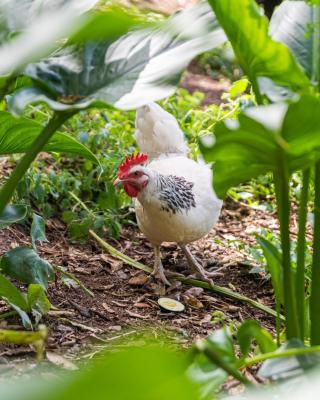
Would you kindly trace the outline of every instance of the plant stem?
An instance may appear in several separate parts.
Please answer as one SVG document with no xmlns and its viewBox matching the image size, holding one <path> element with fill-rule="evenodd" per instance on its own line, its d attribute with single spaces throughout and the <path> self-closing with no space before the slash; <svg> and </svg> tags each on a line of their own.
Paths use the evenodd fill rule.
<svg viewBox="0 0 320 400">
<path fill-rule="evenodd" d="M 298 228 L 297 251 L 297 258 L 296 285 L 297 313 L 298 317 L 299 327 L 300 340 L 304 342 L 305 318 L 305 262 L 306 240 L 305 236 L 306 234 L 307 208 L 309 189 L 310 173 L 310 169 L 308 169 L 303 172 L 303 179 L 301 192 L 299 209 L 298 222 L 299 228 Z"/>
<path fill-rule="evenodd" d="M 274 174 L 275 188 L 277 200 L 278 216 L 280 224 L 280 230 L 282 253 L 283 281 L 284 297 L 284 310 L 286 325 L 286 331 L 287 339 L 295 338 L 299 337 L 299 329 L 297 317 L 291 264 L 290 245 L 290 235 L 289 231 L 290 217 L 289 181 L 289 174 L 283 150 L 279 147 L 278 160 L 278 174 Z"/>
<path fill-rule="evenodd" d="M 272 317 L 276 317 L 277 313 L 272 309 L 254 300 L 233 291 L 227 288 L 221 287 L 216 285 L 212 285 L 206 282 L 200 280 L 184 278 L 185 277 L 175 276 L 174 279 L 180 281 L 185 284 L 192 286 L 200 287 L 222 295 L 229 298 L 249 305 L 264 312 Z M 144 271 L 148 273 L 152 273 L 152 268 L 149 267 L 141 263 L 122 253 L 116 249 L 97 235 L 93 230 L 89 230 L 89 234 L 100 244 L 100 246 L 114 257 L 122 261 L 127 264 Z"/>
<path fill-rule="evenodd" d="M 207 346 L 205 342 L 200 342 L 196 344 L 196 346 L 197 350 L 205 355 L 211 361 L 226 372 L 231 376 L 238 380 L 240 382 L 248 386 L 252 385 L 250 381 L 230 363 L 226 362 L 220 355 L 215 353 L 215 351 L 208 346 Z"/>
<path fill-rule="evenodd" d="M 54 269 L 62 274 L 66 276 L 77 283 L 86 293 L 92 297 L 94 297 L 94 293 L 87 288 L 76 276 L 69 272 L 64 270 L 62 267 L 58 266 L 54 266 Z"/>
<path fill-rule="evenodd" d="M 319 345 L 320 343 L 320 272 L 320 161 L 318 161 L 315 166 L 315 181 L 314 218 L 314 227 L 313 248 L 312 271 L 311 295 L 310 300 L 310 312 L 311 334 L 311 345 Z"/>
<path fill-rule="evenodd" d="M 251 358 L 247 358 L 245 359 L 243 364 L 241 364 L 241 367 L 249 367 L 253 365 L 264 361 L 270 359 L 286 357 L 300 355 L 313 353 L 318 352 L 320 352 L 320 346 L 315 346 L 311 347 L 301 348 L 282 350 L 284 351 L 278 352 L 272 352 L 268 353 L 260 354 Z"/>
<path fill-rule="evenodd" d="M 262 105 L 263 104 L 263 100 L 259 87 L 256 77 L 253 76 L 249 77 L 249 78 L 251 82 L 253 91 L 255 95 L 256 100 L 258 105 Z"/>
<path fill-rule="evenodd" d="M 55 113 L 47 125 L 43 129 L 42 131 L 32 144 L 29 149 L 21 159 L 12 173 L 6 182 L 0 190 L 0 213 L 4 210 L 5 206 L 9 203 L 19 182 L 24 175 L 31 164 L 35 159 L 39 152 L 40 152 L 51 137 L 56 131 L 74 112 L 58 112 L 60 113 Z"/>
</svg>

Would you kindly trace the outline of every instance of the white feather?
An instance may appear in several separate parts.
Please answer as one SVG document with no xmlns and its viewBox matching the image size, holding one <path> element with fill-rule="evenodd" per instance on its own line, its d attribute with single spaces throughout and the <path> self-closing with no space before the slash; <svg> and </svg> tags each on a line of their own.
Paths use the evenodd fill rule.
<svg viewBox="0 0 320 400">
<path fill-rule="evenodd" d="M 148 155 L 150 160 L 161 157 L 162 156 L 182 154 L 187 155 L 188 149 L 183 132 L 180 128 L 178 123 L 174 116 L 167 112 L 154 102 L 141 107 L 137 110 L 136 119 L 136 131 L 135 136 L 140 149 L 144 153 Z"/>
</svg>

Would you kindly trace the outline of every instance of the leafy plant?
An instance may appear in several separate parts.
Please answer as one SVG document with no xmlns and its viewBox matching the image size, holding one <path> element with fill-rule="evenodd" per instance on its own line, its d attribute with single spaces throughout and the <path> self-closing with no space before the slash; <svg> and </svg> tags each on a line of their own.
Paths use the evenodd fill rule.
<svg viewBox="0 0 320 400">
<path fill-rule="evenodd" d="M 32 328 L 33 325 L 28 314 L 33 314 L 37 326 L 42 316 L 50 310 L 51 305 L 42 286 L 35 284 L 30 284 L 28 288 L 27 294 L 24 293 L 17 289 L 4 275 L 0 274 L 0 297 L 6 301 L 15 311 L 20 317 L 25 328 Z"/>
<path fill-rule="evenodd" d="M 17 247 L 6 253 L 0 260 L 0 270 L 5 273 L 16 279 L 20 282 L 29 284 L 30 283 L 38 283 L 46 291 L 48 284 L 49 281 L 54 279 L 54 271 L 51 265 L 40 257 L 32 248 L 26 247 Z"/>
<path fill-rule="evenodd" d="M 272 171 L 274 179 L 281 236 L 281 258 L 275 257 L 275 253 L 267 243 L 263 242 L 264 254 L 269 257 L 268 267 L 273 273 L 273 281 L 276 292 L 279 314 L 280 282 L 282 286 L 287 338 L 299 338 L 303 341 L 305 334 L 305 298 L 305 233 L 310 167 L 315 168 L 315 195 L 314 200 L 315 218 L 311 297 L 310 302 L 311 344 L 318 344 L 320 339 L 320 325 L 318 321 L 320 298 L 320 274 L 317 267 L 320 261 L 320 227 L 319 201 L 320 174 L 318 149 L 320 128 L 318 116 L 320 109 L 319 99 L 314 93 L 319 93 L 320 50 L 318 41 L 320 29 L 319 19 L 320 7 L 303 5 L 299 2 L 284 1 L 271 24 L 273 37 L 288 43 L 293 50 L 293 54 L 282 44 L 273 41 L 268 35 L 267 20 L 261 16 L 254 1 L 246 0 L 225 2 L 216 0 L 210 2 L 233 47 L 241 66 L 251 80 L 258 103 L 263 102 L 257 78 L 269 77 L 276 85 L 285 86 L 299 93 L 305 91 L 313 95 L 302 95 L 297 102 L 287 105 L 283 103 L 249 110 L 239 115 L 238 121 L 221 124 L 215 131 L 216 143 L 213 145 L 208 142 L 203 146 L 203 152 L 207 161 L 215 161 L 215 189 L 220 196 L 224 196 L 229 188 L 251 178 Z M 290 178 L 293 172 L 298 170 L 304 172 L 299 214 L 299 232 L 297 250 L 297 272 L 294 276 L 290 255 L 291 247 L 289 228 L 290 218 Z M 312 24 L 312 36 L 305 38 L 307 22 Z M 278 56 L 283 62 L 277 67 L 274 63 Z M 267 47 L 267 51 L 259 49 L 261 44 Z M 240 23 L 234 23 L 236 15 Z M 229 11 L 232 3 L 234 12 Z M 224 174 L 227 167 L 230 174 Z M 281 264 L 281 272 L 276 271 Z M 243 14 L 241 20 L 237 13 Z M 298 31 L 297 26 L 303 26 Z M 306 74 L 311 78 L 310 82 Z"/>
</svg>

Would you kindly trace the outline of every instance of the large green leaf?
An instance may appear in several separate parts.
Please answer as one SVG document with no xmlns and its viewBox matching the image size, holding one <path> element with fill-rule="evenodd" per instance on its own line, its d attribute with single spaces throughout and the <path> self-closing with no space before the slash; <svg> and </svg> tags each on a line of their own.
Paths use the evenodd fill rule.
<svg viewBox="0 0 320 400">
<path fill-rule="evenodd" d="M 3 0 L 0 5 L 0 42 L 2 42 L 0 49 L 0 87 L 5 85 L 7 81 L 6 77 L 17 74 L 27 63 L 38 61 L 41 57 L 48 56 L 54 50 L 61 47 L 62 41 L 69 37 L 69 43 L 75 43 L 98 39 L 112 40 L 125 33 L 139 22 L 138 18 L 118 8 L 109 8 L 103 11 L 89 10 L 99 1 L 95 0 L 84 0 L 80 2 L 76 0 L 62 1 L 22 0 Z"/>
<path fill-rule="evenodd" d="M 10 225 L 20 221 L 24 219 L 26 217 L 27 211 L 27 207 L 23 205 L 17 205 L 7 205 L 3 212 L 0 215 L 0 229 L 2 229 Z"/>
<path fill-rule="evenodd" d="M 298 90 L 303 89 L 309 85 L 309 81 L 302 68 L 296 61 L 290 51 L 284 44 L 277 42 L 270 37 L 268 33 L 268 21 L 261 11 L 255 0 L 209 0 L 218 20 L 228 37 L 233 47 L 242 68 L 251 80 L 255 80 L 259 77 L 266 77 L 281 85 L 287 86 L 293 89 Z"/>
<path fill-rule="evenodd" d="M 290 173 L 305 168 L 319 158 L 320 140 L 320 100 L 314 96 L 305 95 L 297 102 L 289 105 L 281 104 L 251 108 L 239 115 L 238 121 L 230 120 L 217 125 L 215 132 L 215 141 L 208 138 L 203 141 L 201 148 L 206 161 L 210 162 L 214 161 L 214 185 L 217 195 L 223 197 L 227 191 L 231 187 L 270 171 L 277 174 L 279 168 L 278 151 L 284 152 Z"/>
<path fill-rule="evenodd" d="M 184 355 L 175 353 L 155 345 L 149 347 L 130 349 L 107 354 L 92 361 L 89 368 L 83 368 L 70 374 L 63 373 L 57 380 L 48 380 L 44 383 L 42 379 L 31 379 L 17 385 L 2 381 L 0 387 L 2 398 L 6 400 L 69 400 L 73 399 L 84 400 L 91 398 L 95 400 L 160 400 L 164 399 L 187 400 L 200 400 L 196 386 L 186 377 L 185 370 L 187 363 Z"/>
<path fill-rule="evenodd" d="M 314 79 L 316 75 L 320 76 L 320 64 L 317 65 L 318 71 L 314 71 L 314 57 L 319 57 L 320 49 L 316 47 L 316 40 L 312 25 L 314 21 L 315 9 L 304 1 L 290 1 L 286 0 L 276 10 L 270 22 L 270 34 L 273 39 L 279 42 L 286 44 L 290 49 L 310 79 Z"/>
<path fill-rule="evenodd" d="M 0 155 L 26 152 L 43 128 L 42 125 L 32 120 L 25 118 L 15 118 L 9 112 L 0 111 Z M 95 163 L 99 163 L 95 155 L 85 146 L 72 137 L 66 134 L 56 132 L 44 147 L 44 151 L 51 152 L 62 152 L 76 154 L 86 158 Z"/>
<path fill-rule="evenodd" d="M 33 249 L 26 247 L 18 247 L 11 250 L 2 256 L 0 263 L 0 270 L 4 273 L 14 278 L 23 283 L 37 283 L 47 290 L 48 282 L 54 280 L 54 271 L 51 265 L 37 254 Z"/>
<path fill-rule="evenodd" d="M 77 32 L 85 22 L 84 13 L 98 1 L 90 0 L 83 1 L 81 5 L 74 0 L 67 2 L 58 1 L 48 3 L 44 6 L 41 1 L 35 0 L 2 0 L 0 6 L 0 23 L 1 29 L 0 40 L 2 44 L 0 47 L 0 76 L 7 76 L 17 72 L 28 63 L 36 61 L 42 56 L 46 56 L 59 45 L 57 42 L 72 34 Z"/>
<path fill-rule="evenodd" d="M 38 87 L 26 88 L 16 92 L 10 101 L 10 107 L 12 111 L 18 114 L 22 112 L 25 106 L 30 103 L 45 102 L 55 110 L 80 109 L 95 105 L 99 106 L 109 104 L 125 109 L 133 108 L 170 95 L 174 90 L 180 78 L 182 71 L 196 55 L 219 45 L 227 39 L 219 26 L 209 6 L 203 3 L 174 15 L 157 28 L 136 30 L 124 36 L 115 42 L 100 42 L 90 43 L 79 48 L 67 48 L 52 57 L 27 67 L 24 73 L 40 84 Z"/>
</svg>

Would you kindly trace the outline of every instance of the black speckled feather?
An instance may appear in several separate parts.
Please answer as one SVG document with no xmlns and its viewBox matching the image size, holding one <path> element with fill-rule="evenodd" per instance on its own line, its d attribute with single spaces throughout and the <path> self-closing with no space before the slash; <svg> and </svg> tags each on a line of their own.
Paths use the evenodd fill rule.
<svg viewBox="0 0 320 400">
<path fill-rule="evenodd" d="M 172 175 L 159 175 L 159 187 L 160 193 L 159 197 L 161 201 L 162 205 L 161 209 L 167 212 L 171 212 L 174 214 L 178 212 L 187 211 L 196 206 L 195 197 L 193 191 L 194 183 L 188 182 L 185 178 Z"/>
</svg>

